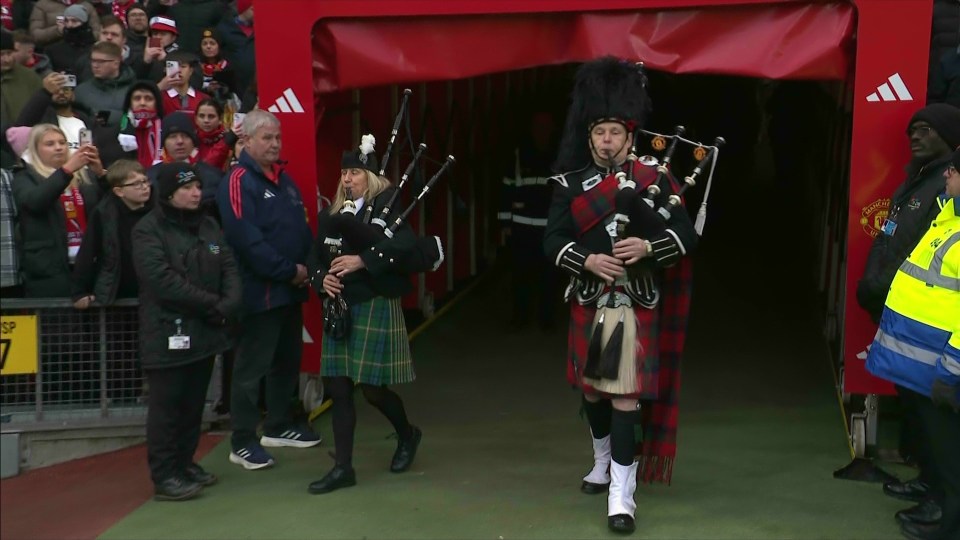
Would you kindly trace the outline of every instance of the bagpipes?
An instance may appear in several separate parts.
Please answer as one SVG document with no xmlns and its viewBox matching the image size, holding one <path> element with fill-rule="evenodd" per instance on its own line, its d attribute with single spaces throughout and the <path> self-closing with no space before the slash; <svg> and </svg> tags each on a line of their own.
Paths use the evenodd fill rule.
<svg viewBox="0 0 960 540">
<path fill-rule="evenodd" d="M 614 234 L 612 240 L 614 244 L 629 237 L 643 238 L 648 256 L 654 256 L 655 248 L 649 239 L 663 237 L 676 210 L 683 207 L 683 195 L 697 183 L 697 178 L 709 167 L 706 191 L 693 228 L 697 236 L 702 235 L 709 193 L 720 146 L 726 143 L 723 137 L 716 137 L 712 146 L 682 138 L 686 128 L 682 126 L 676 126 L 673 136 L 642 130 L 634 131 L 633 142 L 627 160 L 626 171 L 617 171 L 618 190 L 615 197 Z M 636 379 L 633 362 L 621 362 L 621 358 L 635 358 L 637 322 L 633 302 L 651 308 L 657 304 L 659 296 L 648 267 L 637 265 L 628 269 L 624 277 L 617 279 L 597 301 L 598 308 L 588 349 L 583 375 L 607 385 L 600 389 L 614 393 L 633 393 Z M 693 145 L 696 165 L 691 173 L 684 177 L 682 185 L 675 189 L 670 168 L 679 142 Z M 640 133 L 652 136 L 651 146 L 656 150 L 666 149 L 662 161 L 648 155 L 637 158 L 637 140 Z M 638 162 L 644 166 L 657 166 L 657 177 L 648 185 L 639 190 L 634 177 Z"/>
<path fill-rule="evenodd" d="M 391 240 L 416 207 L 444 174 L 450 170 L 456 160 L 452 155 L 447 157 L 440 169 L 426 182 L 421 190 L 407 207 L 394 218 L 394 209 L 401 192 L 416 168 L 427 146 L 421 142 L 395 189 L 377 217 L 373 218 L 375 207 L 373 200 L 365 201 L 363 213 L 358 212 L 351 193 L 347 192 L 341 213 L 329 215 L 324 244 L 332 247 L 327 250 L 331 261 L 341 254 L 344 241 L 357 253 L 373 248 L 382 242 Z M 401 261 L 399 268 L 409 274 L 437 270 L 444 260 L 442 244 L 438 236 L 417 237 L 412 248 L 405 259 Z M 349 332 L 349 309 L 342 297 L 338 295 L 324 300 L 324 330 L 335 339 L 344 338 Z M 400 125 L 406 115 L 411 91 L 406 88 L 400 109 L 394 121 L 389 142 L 378 175 L 384 176 Z M 374 150 L 375 140 L 372 135 L 365 135 L 357 157 L 369 172 L 376 171 Z M 323 277 L 323 270 L 319 269 L 311 278 L 312 282 Z"/>
</svg>

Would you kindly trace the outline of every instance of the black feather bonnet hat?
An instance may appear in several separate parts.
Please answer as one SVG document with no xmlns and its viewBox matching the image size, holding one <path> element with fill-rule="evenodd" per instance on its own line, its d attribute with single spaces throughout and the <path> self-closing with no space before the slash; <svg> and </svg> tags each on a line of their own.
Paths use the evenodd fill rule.
<svg viewBox="0 0 960 540">
<path fill-rule="evenodd" d="M 367 170 L 376 174 L 378 173 L 378 161 L 375 146 L 376 141 L 373 135 L 367 134 L 362 137 L 360 146 L 355 150 L 343 152 L 341 160 L 341 169 L 349 169 L 354 168 Z"/>
<path fill-rule="evenodd" d="M 646 88 L 647 79 L 640 66 L 611 56 L 607 56 L 583 64 L 576 73 L 570 105 L 555 167 L 556 172 L 564 172 L 581 169 L 593 162 L 588 141 L 590 130 L 597 124 L 603 122 L 619 122 L 632 132 L 644 125 L 651 109 L 651 102 Z"/>
</svg>

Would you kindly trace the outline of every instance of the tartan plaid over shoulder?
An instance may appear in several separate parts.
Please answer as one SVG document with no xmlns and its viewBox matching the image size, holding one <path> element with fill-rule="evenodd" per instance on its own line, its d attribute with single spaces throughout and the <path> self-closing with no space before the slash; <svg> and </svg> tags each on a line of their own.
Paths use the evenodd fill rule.
<svg viewBox="0 0 960 540">
<path fill-rule="evenodd" d="M 656 389 L 637 396 L 641 401 L 641 424 L 643 439 L 637 444 L 638 480 L 648 483 L 670 483 L 677 449 L 678 405 L 681 380 L 680 364 L 685 342 L 692 290 L 692 263 L 688 257 L 683 257 L 677 264 L 661 270 L 660 289 L 661 299 L 654 314 L 638 318 L 638 322 L 645 320 L 652 325 L 650 340 L 655 340 L 659 360 L 642 363 L 643 373 L 638 373 L 645 383 L 641 388 L 649 388 L 655 383 Z M 574 226 L 574 240 L 579 241 L 594 227 L 603 226 L 603 222 L 614 210 L 614 199 L 617 189 L 617 182 L 611 174 L 596 186 L 569 199 L 569 210 Z M 592 329 L 594 309 L 573 303 L 571 307 L 571 321 L 567 367 L 568 381 L 587 392 L 593 392 L 592 388 L 580 381 L 573 364 L 580 355 L 584 358 Z M 647 166 L 634 171 L 639 191 L 657 177 Z M 675 186 L 675 180 L 670 176 L 671 183 Z M 609 246 L 602 251 L 610 253 Z"/>
</svg>

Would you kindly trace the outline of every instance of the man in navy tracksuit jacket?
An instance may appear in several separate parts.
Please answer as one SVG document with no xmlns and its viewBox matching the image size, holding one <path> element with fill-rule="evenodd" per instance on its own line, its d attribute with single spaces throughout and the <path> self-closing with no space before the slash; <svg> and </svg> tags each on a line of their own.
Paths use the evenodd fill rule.
<svg viewBox="0 0 960 540">
<path fill-rule="evenodd" d="M 243 126 L 245 146 L 238 163 L 226 176 L 219 186 L 217 201 L 226 238 L 236 254 L 243 284 L 244 316 L 242 322 L 242 333 L 237 347 L 231 387 L 232 447 L 230 461 L 251 470 L 272 466 L 274 460 L 263 447 L 309 447 L 320 443 L 320 436 L 293 425 L 290 413 L 290 401 L 298 382 L 302 344 L 302 304 L 308 298 L 306 260 L 312 241 L 300 190 L 284 171 L 279 159 L 280 145 L 280 123 L 272 113 L 256 109 L 246 115 Z M 257 439 L 256 430 L 260 417 L 258 402 L 260 381 L 265 378 L 267 415 L 261 439 Z"/>
</svg>

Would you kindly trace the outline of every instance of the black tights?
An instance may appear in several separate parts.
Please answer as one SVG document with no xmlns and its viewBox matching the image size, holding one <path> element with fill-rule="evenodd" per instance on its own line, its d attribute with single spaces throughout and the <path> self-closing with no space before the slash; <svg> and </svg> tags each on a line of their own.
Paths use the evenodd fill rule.
<svg viewBox="0 0 960 540">
<path fill-rule="evenodd" d="M 336 459 L 337 466 L 352 467 L 353 442 L 356 423 L 356 410 L 353 397 L 354 383 L 349 377 L 323 377 L 325 391 L 333 400 L 332 409 Z M 360 383 L 359 386 L 366 400 L 383 414 L 390 422 L 400 439 L 408 439 L 411 435 L 411 426 L 408 421 L 402 400 L 399 396 L 384 385 L 378 386 Z"/>
</svg>

